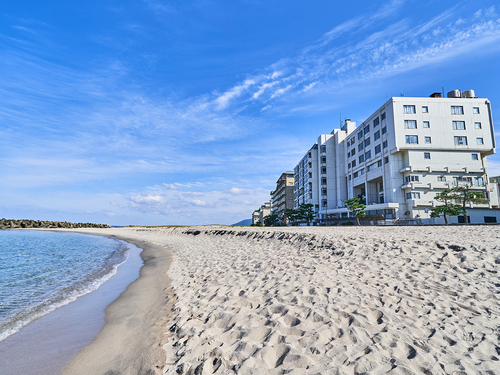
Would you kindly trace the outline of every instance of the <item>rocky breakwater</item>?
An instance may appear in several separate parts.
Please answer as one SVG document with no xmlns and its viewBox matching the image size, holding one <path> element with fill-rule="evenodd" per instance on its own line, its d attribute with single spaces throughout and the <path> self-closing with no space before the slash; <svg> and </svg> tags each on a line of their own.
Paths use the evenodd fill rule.
<svg viewBox="0 0 500 375">
<path fill-rule="evenodd" d="M 0 229 L 28 228 L 110 228 L 110 226 L 106 224 L 84 223 L 75 223 L 63 222 L 51 221 L 29 220 L 18 220 L 1 218 L 0 221 Z"/>
</svg>

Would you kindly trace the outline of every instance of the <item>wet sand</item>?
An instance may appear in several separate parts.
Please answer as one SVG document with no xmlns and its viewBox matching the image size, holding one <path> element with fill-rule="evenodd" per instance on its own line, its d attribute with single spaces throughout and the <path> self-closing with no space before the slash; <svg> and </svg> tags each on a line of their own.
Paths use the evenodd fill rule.
<svg viewBox="0 0 500 375">
<path fill-rule="evenodd" d="M 113 303 L 106 308 L 106 323 L 93 342 L 82 350 L 69 364 L 64 370 L 63 374 L 71 375 L 118 374 L 161 374 L 165 365 L 165 355 L 162 349 L 168 338 L 165 328 L 167 324 L 172 318 L 172 307 L 174 299 L 167 272 L 171 261 L 171 256 L 167 248 L 151 243 L 118 235 L 108 235 L 134 244 L 144 250 L 141 255 L 145 265 L 141 269 L 139 278 L 131 284 L 127 288 Z"/>
</svg>

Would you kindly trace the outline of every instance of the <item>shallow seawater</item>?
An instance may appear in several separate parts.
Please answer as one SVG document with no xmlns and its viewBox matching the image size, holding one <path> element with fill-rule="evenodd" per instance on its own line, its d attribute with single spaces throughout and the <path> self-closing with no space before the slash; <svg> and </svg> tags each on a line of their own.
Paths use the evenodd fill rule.
<svg viewBox="0 0 500 375">
<path fill-rule="evenodd" d="M 106 237 L 75 233 L 22 230 L 2 230 L 0 234 L 0 342 L 34 320 L 96 289 L 116 272 L 117 266 L 127 258 L 127 245 L 121 241 Z"/>
</svg>

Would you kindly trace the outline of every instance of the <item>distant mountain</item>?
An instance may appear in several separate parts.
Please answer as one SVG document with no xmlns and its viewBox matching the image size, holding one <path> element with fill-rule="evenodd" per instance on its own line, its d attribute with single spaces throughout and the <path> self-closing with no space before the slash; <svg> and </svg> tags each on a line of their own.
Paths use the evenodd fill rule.
<svg viewBox="0 0 500 375">
<path fill-rule="evenodd" d="M 237 223 L 231 225 L 234 226 L 250 226 L 252 223 L 252 219 L 246 219 L 244 220 L 243 220 Z"/>
</svg>

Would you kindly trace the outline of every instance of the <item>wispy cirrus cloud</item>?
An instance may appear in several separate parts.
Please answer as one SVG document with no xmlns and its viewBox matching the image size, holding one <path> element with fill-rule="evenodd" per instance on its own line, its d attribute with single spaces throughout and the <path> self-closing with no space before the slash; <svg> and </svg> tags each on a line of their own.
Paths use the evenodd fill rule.
<svg viewBox="0 0 500 375">
<path fill-rule="evenodd" d="M 236 106 L 249 102 L 267 111 L 274 107 L 286 106 L 287 102 L 299 100 L 300 95 L 306 93 L 309 97 L 335 91 L 349 85 L 361 84 L 366 81 L 387 77 L 420 67 L 457 58 L 485 45 L 498 45 L 500 41 L 500 23 L 494 6 L 478 10 L 482 17 L 463 17 L 464 12 L 461 4 L 457 4 L 430 19 L 417 23 L 409 18 L 399 18 L 399 14 L 404 14 L 405 1 L 395 0 L 384 5 L 372 14 L 368 13 L 349 19 L 326 33 L 315 43 L 305 48 L 295 56 L 282 59 L 255 76 L 250 76 L 245 80 L 259 83 L 251 86 L 239 85 L 227 90 L 231 97 L 240 99 L 232 102 L 224 101 L 223 109 L 228 109 L 232 103 Z M 266 72 L 281 71 L 280 77 L 274 77 Z M 349 42 L 343 42 L 342 38 L 349 34 Z M 385 26 L 380 30 L 381 19 Z"/>
</svg>

